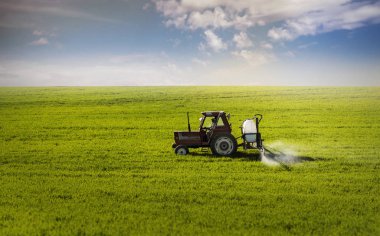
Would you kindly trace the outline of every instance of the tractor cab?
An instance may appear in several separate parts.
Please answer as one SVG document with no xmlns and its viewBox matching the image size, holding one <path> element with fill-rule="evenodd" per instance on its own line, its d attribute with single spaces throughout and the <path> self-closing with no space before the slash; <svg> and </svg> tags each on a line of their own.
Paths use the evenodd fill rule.
<svg viewBox="0 0 380 236">
<path fill-rule="evenodd" d="M 201 139 L 208 143 L 211 139 L 211 136 L 218 133 L 222 132 L 223 133 L 231 133 L 231 126 L 228 121 L 230 116 L 230 115 L 222 111 L 211 111 L 207 112 L 203 112 L 200 114 L 204 115 L 199 119 L 200 121 L 200 125 L 199 130 L 203 139 Z"/>
</svg>

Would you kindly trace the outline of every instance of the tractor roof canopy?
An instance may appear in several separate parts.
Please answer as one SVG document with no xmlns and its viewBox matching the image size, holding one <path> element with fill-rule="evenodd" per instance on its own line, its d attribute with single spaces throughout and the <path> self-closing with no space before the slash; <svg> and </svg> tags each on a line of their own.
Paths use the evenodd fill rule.
<svg viewBox="0 0 380 236">
<path fill-rule="evenodd" d="M 203 116 L 208 117 L 217 117 L 217 116 L 225 114 L 225 112 L 223 111 L 204 111 L 206 112 L 201 112 Z"/>
</svg>

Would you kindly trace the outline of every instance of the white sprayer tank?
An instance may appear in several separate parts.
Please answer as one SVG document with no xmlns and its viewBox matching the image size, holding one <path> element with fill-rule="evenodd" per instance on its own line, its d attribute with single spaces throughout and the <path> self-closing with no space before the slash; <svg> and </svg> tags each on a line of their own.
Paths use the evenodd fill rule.
<svg viewBox="0 0 380 236">
<path fill-rule="evenodd" d="M 242 133 L 243 137 L 246 141 L 247 142 L 256 142 L 256 137 L 257 129 L 255 120 L 247 119 L 249 120 L 245 120 L 242 125 Z"/>
</svg>

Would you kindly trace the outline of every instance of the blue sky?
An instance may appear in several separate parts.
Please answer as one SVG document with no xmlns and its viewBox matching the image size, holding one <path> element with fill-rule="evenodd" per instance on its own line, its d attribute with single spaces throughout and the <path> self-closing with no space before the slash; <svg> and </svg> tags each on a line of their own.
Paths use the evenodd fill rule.
<svg viewBox="0 0 380 236">
<path fill-rule="evenodd" d="M 349 85 L 380 86 L 380 1 L 318 0 L 198 0 L 1 0 L 0 5 L 0 86 L 41 86 L 156 85 Z"/>
</svg>

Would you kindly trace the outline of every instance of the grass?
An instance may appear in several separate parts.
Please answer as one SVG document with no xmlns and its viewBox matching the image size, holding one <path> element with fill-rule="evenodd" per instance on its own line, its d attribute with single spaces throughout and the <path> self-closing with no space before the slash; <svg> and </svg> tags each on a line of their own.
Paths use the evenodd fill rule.
<svg viewBox="0 0 380 236">
<path fill-rule="evenodd" d="M 380 235 L 380 229 L 380 159 L 380 87 L 374 87 L 118 87 L 82 87 L 70 88 L 59 87 L 55 88 L 0 88 L 0 235 L 80 234 L 99 235 L 130 234 L 147 235 L 187 235 L 191 234 L 238 235 L 280 234 L 355 235 Z M 186 130 L 186 112 L 190 112 L 191 126 L 196 129 L 200 112 L 206 110 L 223 110 L 230 113 L 235 137 L 239 136 L 241 121 L 258 113 L 265 115 L 260 127 L 265 142 L 268 146 L 278 143 L 297 152 L 306 161 L 284 168 L 267 166 L 253 158 L 258 155 L 256 151 L 241 151 L 233 158 L 214 157 L 199 150 L 191 150 L 191 156 L 176 156 L 171 148 L 174 130 Z"/>
</svg>

